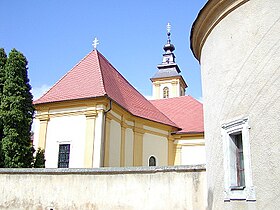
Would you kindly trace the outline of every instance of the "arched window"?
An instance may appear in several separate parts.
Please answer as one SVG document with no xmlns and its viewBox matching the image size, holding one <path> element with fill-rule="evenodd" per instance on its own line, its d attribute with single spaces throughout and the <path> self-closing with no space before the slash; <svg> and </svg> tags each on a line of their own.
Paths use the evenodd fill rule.
<svg viewBox="0 0 280 210">
<path fill-rule="evenodd" d="M 152 155 L 149 159 L 149 166 L 156 166 L 156 158 L 153 156 Z"/>
<path fill-rule="evenodd" d="M 164 87 L 163 90 L 163 98 L 169 98 L 169 88 L 168 87 Z"/>
</svg>

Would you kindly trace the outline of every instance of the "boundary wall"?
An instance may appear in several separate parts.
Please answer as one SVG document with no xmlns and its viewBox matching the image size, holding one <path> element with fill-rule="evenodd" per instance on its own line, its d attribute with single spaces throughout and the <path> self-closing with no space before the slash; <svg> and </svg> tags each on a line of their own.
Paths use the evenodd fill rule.
<svg viewBox="0 0 280 210">
<path fill-rule="evenodd" d="M 65 209 L 69 210 L 74 209 L 120 209 L 124 210 L 129 209 L 150 209 L 154 210 L 187 209 L 205 209 L 206 203 L 206 174 L 205 165 L 194 165 L 192 166 L 144 167 L 116 168 L 76 169 L 0 169 L 0 209 L 36 209 L 52 210 Z"/>
</svg>

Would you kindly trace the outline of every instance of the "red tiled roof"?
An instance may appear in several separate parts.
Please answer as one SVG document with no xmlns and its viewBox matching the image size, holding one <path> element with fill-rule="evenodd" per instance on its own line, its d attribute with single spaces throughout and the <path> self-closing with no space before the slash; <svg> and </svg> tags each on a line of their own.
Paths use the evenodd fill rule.
<svg viewBox="0 0 280 210">
<path fill-rule="evenodd" d="M 170 119 L 179 126 L 183 130 L 176 132 L 179 133 L 200 133 L 204 132 L 203 117 L 203 104 L 198 101 L 192 97 L 190 96 L 183 96 L 179 97 L 171 98 L 167 99 L 151 100 L 150 102 L 155 106 Z"/>
<path fill-rule="evenodd" d="M 33 103 L 35 104 L 39 104 L 62 101 L 81 99 L 91 98 L 103 96 L 107 96 L 117 103 L 132 114 L 136 116 L 158 122 L 176 127 L 179 127 L 154 106 L 129 83 L 109 62 L 103 55 L 96 50 L 94 50 L 85 57 L 64 76 L 46 93 L 40 98 Z"/>
</svg>

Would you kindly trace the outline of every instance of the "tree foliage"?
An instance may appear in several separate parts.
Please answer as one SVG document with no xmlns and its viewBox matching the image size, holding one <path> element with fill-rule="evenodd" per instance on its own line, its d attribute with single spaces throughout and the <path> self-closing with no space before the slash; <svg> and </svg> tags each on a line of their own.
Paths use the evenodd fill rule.
<svg viewBox="0 0 280 210">
<path fill-rule="evenodd" d="M 3 89 L 1 100 L 0 114 L 2 119 L 4 134 L 2 140 L 2 149 L 4 157 L 4 167 L 15 167 L 13 168 L 31 167 L 33 162 L 33 156 L 34 150 L 30 138 L 30 133 L 34 108 L 32 101 L 33 97 L 30 91 L 31 89 L 27 73 L 27 61 L 23 54 L 14 49 L 9 54 L 8 58 L 5 65 L 5 73 Z"/>
<path fill-rule="evenodd" d="M 35 158 L 34 164 L 34 168 L 45 168 L 45 158 L 44 151 L 45 153 L 44 149 L 38 148 Z"/>
<path fill-rule="evenodd" d="M 0 48 L 0 108 L 1 106 L 1 102 L 3 90 L 3 87 L 5 79 L 5 65 L 7 60 L 7 56 L 3 48 Z M 4 159 L 2 149 L 2 145 L 3 131 L 3 127 L 2 118 L 0 114 L 0 167 L 4 167 Z"/>
</svg>

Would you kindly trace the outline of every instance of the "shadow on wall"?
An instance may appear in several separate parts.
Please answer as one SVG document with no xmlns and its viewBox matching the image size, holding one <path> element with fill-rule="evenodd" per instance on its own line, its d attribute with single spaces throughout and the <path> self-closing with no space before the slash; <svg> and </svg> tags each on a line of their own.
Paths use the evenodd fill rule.
<svg viewBox="0 0 280 210">
<path fill-rule="evenodd" d="M 207 210 L 212 210 L 213 200 L 213 194 L 212 190 L 209 189 L 208 191 L 207 202 Z"/>
</svg>

